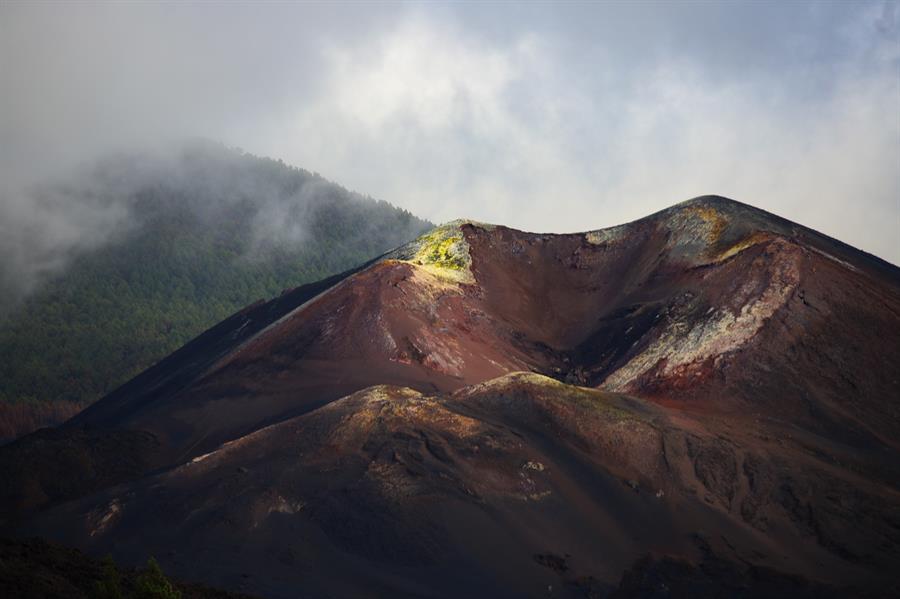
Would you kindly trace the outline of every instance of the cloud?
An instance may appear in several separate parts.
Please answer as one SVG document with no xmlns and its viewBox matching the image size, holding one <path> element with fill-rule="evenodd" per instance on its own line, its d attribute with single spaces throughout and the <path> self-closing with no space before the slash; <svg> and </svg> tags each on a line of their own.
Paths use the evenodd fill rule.
<svg viewBox="0 0 900 599">
<path fill-rule="evenodd" d="M 31 292 L 50 276 L 60 271 L 74 254 L 95 248 L 126 232 L 128 220 L 128 207 L 116 198 L 95 194 L 86 194 L 75 199 L 61 189 L 36 189 L 27 194 L 15 194 L 0 203 L 0 311 Z"/>
<path fill-rule="evenodd" d="M 654 3 L 575 5 L 528 4 L 515 8 L 505 4 L 271 5 L 261 11 L 249 5 L 2 5 L 0 36 L 4 103 L 0 109 L 0 167 L 7 213 L 28 213 L 28 204 L 13 192 L 62 168 L 118 147 L 142 147 L 181 137 L 204 136 L 287 161 L 436 221 L 467 217 L 539 231 L 573 231 L 618 224 L 698 194 L 719 193 L 760 206 L 900 264 L 900 75 L 900 59 L 896 3 L 786 3 L 782 5 L 747 2 L 723 5 Z M 22 217 L 37 224 L 39 212 Z"/>
<path fill-rule="evenodd" d="M 688 52 L 637 60 L 634 67 L 606 48 L 593 49 L 590 70 L 575 68 L 556 37 L 529 30 L 500 41 L 468 33 L 461 26 L 415 15 L 366 46 L 329 48 L 323 95 L 291 116 L 278 152 L 324 171 L 438 221 L 463 216 L 534 230 L 567 231 L 610 225 L 639 217 L 683 199 L 707 193 L 728 195 L 794 219 L 898 263 L 900 124 L 895 116 L 899 93 L 896 22 L 881 6 L 871 6 L 829 33 L 828 42 L 843 49 L 839 55 L 816 59 L 824 40 L 798 34 L 786 42 L 802 59 L 785 60 L 779 69 L 734 65 L 730 76 Z"/>
</svg>

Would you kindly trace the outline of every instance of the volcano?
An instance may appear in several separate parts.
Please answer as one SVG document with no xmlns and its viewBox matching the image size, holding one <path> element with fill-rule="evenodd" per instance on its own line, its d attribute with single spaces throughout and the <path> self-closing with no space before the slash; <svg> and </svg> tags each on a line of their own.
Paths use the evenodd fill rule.
<svg viewBox="0 0 900 599">
<path fill-rule="evenodd" d="M 214 327 L 63 425 L 35 433 L 1 448 L 3 525 L 11 534 L 40 536 L 136 565 L 152 555 L 176 577 L 266 597 L 414 596 L 418 597 L 793 596 L 889 595 L 897 590 L 900 554 L 900 268 L 814 231 L 730 199 L 706 195 L 619 227 L 576 234 L 536 234 L 468 221 L 449 223 L 357 269 L 248 307 Z"/>
</svg>

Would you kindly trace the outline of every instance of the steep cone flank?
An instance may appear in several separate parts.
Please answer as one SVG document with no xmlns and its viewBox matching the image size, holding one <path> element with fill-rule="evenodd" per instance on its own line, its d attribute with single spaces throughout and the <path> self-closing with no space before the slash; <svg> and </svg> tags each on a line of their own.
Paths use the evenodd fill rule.
<svg viewBox="0 0 900 599">
<path fill-rule="evenodd" d="M 785 571 L 840 588 L 849 585 L 877 588 L 889 584 L 889 573 L 900 561 L 896 490 L 812 457 L 808 440 L 776 439 L 733 419 L 687 420 L 647 401 L 564 384 L 532 373 L 516 373 L 450 394 L 424 394 L 405 387 L 377 386 L 235 440 L 170 471 L 47 511 L 26 530 L 81 546 L 99 555 L 112 550 L 122 560 L 139 562 L 148 553 L 167 556 L 167 568 L 176 575 L 271 596 L 356 596 L 370 593 L 397 596 L 541 596 L 552 586 L 561 597 L 581 597 L 613 589 L 624 571 L 650 550 L 690 560 L 716 559 L 739 572 L 747 567 Z"/>
<path fill-rule="evenodd" d="M 552 586 L 564 596 L 611 591 L 630 567 L 629 589 L 640 576 L 721 571 L 759 591 L 770 583 L 816 595 L 826 591 L 814 584 L 883 588 L 900 562 L 900 446 L 900 382 L 893 361 L 900 352 L 900 269 L 806 228 L 725 198 L 703 196 L 623 226 L 580 234 L 546 235 L 465 221 L 450 223 L 352 273 L 294 291 L 236 314 L 87 410 L 60 430 L 35 435 L 0 450 L 0 469 L 11 482 L 2 501 L 11 515 L 87 495 L 34 517 L 25 528 L 129 560 L 178 545 L 170 567 L 212 583 L 283 597 L 301 581 L 311 596 L 362 592 L 458 596 L 479 588 L 503 596 L 538 596 Z M 260 577 L 245 588 L 239 563 Z M 683 562 L 639 560 L 652 551 Z M 58 455 L 80 456 L 61 469 Z"/>
<path fill-rule="evenodd" d="M 171 420 L 173 407 L 186 411 L 185 444 L 208 441 L 199 452 L 263 423 L 301 411 L 372 384 L 400 384 L 423 390 L 450 390 L 515 370 L 533 370 L 574 382 L 667 398 L 690 397 L 745 398 L 740 386 L 762 384 L 787 351 L 797 353 L 801 368 L 827 378 L 854 352 L 852 380 L 865 381 L 874 405 L 859 405 L 868 426 L 897 425 L 896 414 L 884 413 L 877 395 L 900 392 L 892 374 L 875 367 L 900 346 L 896 320 L 899 310 L 897 269 L 822 236 L 752 208 L 720 198 L 701 198 L 624 226 L 585 234 L 539 235 L 460 221 L 439 229 L 335 285 L 319 297 L 303 294 L 285 314 L 272 309 L 281 299 L 244 312 L 222 332 L 225 342 L 218 353 L 200 353 L 209 363 L 148 402 L 145 388 L 130 389 L 125 404 L 136 405 L 130 414 L 117 393 L 76 420 L 80 425 L 99 421 L 106 410 L 115 409 L 115 425 L 147 429 L 158 414 Z M 846 384 L 831 379 L 815 392 L 847 394 Z M 762 339 L 766 346 L 735 368 L 730 359 L 757 347 Z M 870 329 L 884 334 L 856 349 L 852 335 L 867 335 Z M 811 385 L 803 370 L 786 374 L 785 379 Z M 839 400 L 821 397 L 828 411 Z M 844 330 L 836 316 L 845 315 L 850 330 Z M 202 430 L 191 431 L 198 421 L 207 422 Z M 252 415 L 243 409 L 252 396 Z M 780 397 L 771 408 L 784 408 Z"/>
</svg>

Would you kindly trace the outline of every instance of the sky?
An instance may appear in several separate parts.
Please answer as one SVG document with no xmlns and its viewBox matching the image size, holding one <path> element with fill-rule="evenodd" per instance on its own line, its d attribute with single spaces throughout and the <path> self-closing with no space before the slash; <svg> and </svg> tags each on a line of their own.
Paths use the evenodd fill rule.
<svg viewBox="0 0 900 599">
<path fill-rule="evenodd" d="M 349 188 L 394 203 L 435 222 L 467 218 L 541 232 L 583 231 L 627 222 L 697 195 L 718 194 L 767 209 L 900 265 L 900 2 L 877 2 L 387 3 L 21 3 L 0 0 L 0 213 L 9 231 L 22 219 L 38 221 L 23 190 L 113 152 L 165 147 L 181 139 L 210 138 L 314 171 Z"/>
</svg>

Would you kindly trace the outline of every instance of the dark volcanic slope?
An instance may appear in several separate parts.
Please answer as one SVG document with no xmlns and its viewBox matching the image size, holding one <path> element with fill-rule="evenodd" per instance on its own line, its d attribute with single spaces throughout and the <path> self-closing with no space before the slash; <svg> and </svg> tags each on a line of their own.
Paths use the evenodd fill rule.
<svg viewBox="0 0 900 599">
<path fill-rule="evenodd" d="M 825 236 L 734 201 L 705 196 L 621 227 L 583 234 L 540 235 L 473 223 L 450 223 L 352 275 L 244 310 L 55 431 L 32 436 L 0 451 L 0 471 L 8 474 L 7 515 L 82 495 L 159 468 L 176 467 L 44 513 L 27 527 L 134 561 L 171 546 L 181 548 L 163 565 L 233 589 L 243 568 L 253 575 L 248 591 L 282 597 L 301 579 L 311 594 L 443 590 L 446 596 L 485 588 L 501 595 L 539 595 L 550 586 L 572 593 L 613 588 L 625 569 L 649 551 L 703 563 L 727 563 L 720 576 L 760 590 L 775 580 L 785 589 L 804 584 L 772 571 L 834 585 L 886 587 L 899 565 L 900 379 L 893 362 L 900 353 L 900 269 Z M 532 371 L 609 395 L 526 375 L 495 379 L 516 371 Z M 61 469 L 74 446 L 79 459 Z M 334 401 L 375 384 L 383 386 Z"/>
<path fill-rule="evenodd" d="M 111 551 L 125 562 L 139 562 L 149 554 L 165 556 L 164 565 L 173 575 L 274 597 L 317 596 L 544 596 L 552 586 L 557 597 L 612 590 L 626 569 L 650 551 L 700 562 L 713 556 L 730 567 L 785 571 L 840 588 L 849 585 L 886 588 L 900 560 L 900 511 L 895 490 L 818 460 L 799 441 L 782 442 L 728 418 L 693 422 L 643 400 L 563 384 L 536 374 L 518 373 L 442 396 L 424 395 L 407 388 L 377 386 L 234 441 L 173 470 L 48 511 L 29 532 L 54 537 L 100 554 Z"/>
</svg>

